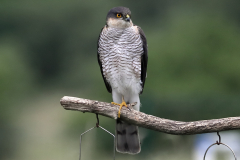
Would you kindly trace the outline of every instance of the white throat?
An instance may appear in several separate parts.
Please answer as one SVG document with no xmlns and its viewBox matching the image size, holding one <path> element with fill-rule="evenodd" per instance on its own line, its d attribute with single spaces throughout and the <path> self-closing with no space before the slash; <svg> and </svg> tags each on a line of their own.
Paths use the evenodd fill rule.
<svg viewBox="0 0 240 160">
<path fill-rule="evenodd" d="M 107 22 L 107 24 L 109 27 L 116 28 L 121 28 L 122 29 L 127 28 L 133 26 L 133 24 L 131 20 L 129 21 L 131 22 L 127 22 L 121 19 L 119 19 L 109 18 Z"/>
</svg>

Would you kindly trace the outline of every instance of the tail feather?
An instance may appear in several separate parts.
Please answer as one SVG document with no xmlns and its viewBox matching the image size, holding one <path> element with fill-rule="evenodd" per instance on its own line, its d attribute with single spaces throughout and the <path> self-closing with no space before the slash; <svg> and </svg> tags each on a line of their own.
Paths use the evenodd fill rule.
<svg viewBox="0 0 240 160">
<path fill-rule="evenodd" d="M 116 147 L 117 151 L 123 153 L 136 154 L 140 152 L 141 151 L 140 140 L 139 141 L 138 127 L 133 125 L 129 124 L 123 122 L 118 119 L 116 125 Z"/>
</svg>

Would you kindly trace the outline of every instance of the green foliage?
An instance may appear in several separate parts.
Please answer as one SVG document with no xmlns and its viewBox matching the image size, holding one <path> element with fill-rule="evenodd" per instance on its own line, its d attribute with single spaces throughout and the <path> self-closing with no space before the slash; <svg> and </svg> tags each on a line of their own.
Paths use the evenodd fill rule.
<svg viewBox="0 0 240 160">
<path fill-rule="evenodd" d="M 238 72 L 240 69 L 240 64 L 238 60 L 240 56 L 239 52 L 240 48 L 238 41 L 240 39 L 239 30 L 235 27 L 233 22 L 227 20 L 216 16 L 208 17 L 204 14 L 191 15 L 193 16 L 188 18 L 188 14 L 181 15 L 181 14 L 176 17 L 169 17 L 168 24 L 170 24 L 163 33 L 156 36 L 149 41 L 150 44 L 149 49 L 150 54 L 149 59 L 149 68 L 148 73 L 150 84 L 155 84 L 150 86 L 156 92 L 162 92 L 167 94 L 176 93 L 186 94 L 197 93 L 205 94 L 208 93 L 238 93 L 239 89 L 240 76 Z"/>
</svg>

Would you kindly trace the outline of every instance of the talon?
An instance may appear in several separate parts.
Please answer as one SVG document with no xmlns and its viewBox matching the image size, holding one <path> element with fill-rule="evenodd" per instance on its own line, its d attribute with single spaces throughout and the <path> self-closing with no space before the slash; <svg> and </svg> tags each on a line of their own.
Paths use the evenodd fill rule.
<svg viewBox="0 0 240 160">
<path fill-rule="evenodd" d="M 121 112 L 120 112 L 123 106 L 127 107 L 131 112 L 130 107 L 129 109 L 126 103 L 123 98 L 122 96 L 122 103 L 120 104 L 113 102 L 110 103 L 112 104 L 121 106 L 120 107 L 118 113 L 118 118 L 120 118 L 120 116 Z"/>
</svg>

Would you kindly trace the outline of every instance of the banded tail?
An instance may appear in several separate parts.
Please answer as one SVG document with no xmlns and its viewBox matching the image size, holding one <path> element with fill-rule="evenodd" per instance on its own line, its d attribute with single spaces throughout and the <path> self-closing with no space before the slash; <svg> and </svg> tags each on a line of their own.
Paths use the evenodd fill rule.
<svg viewBox="0 0 240 160">
<path fill-rule="evenodd" d="M 123 153 L 136 154 L 140 152 L 141 151 L 141 147 L 140 142 L 138 131 L 138 127 L 130 124 L 128 124 L 124 122 L 117 119 L 116 124 L 116 150 L 119 152 Z"/>
</svg>

